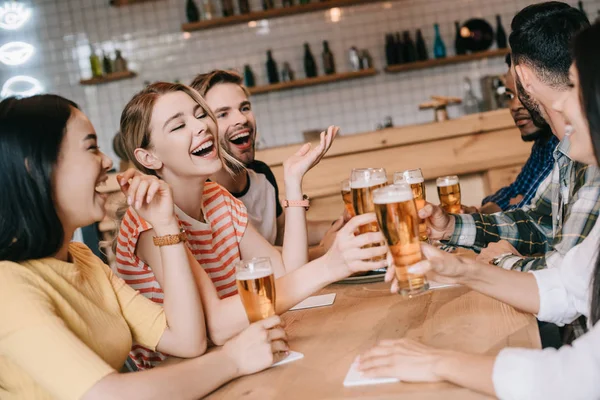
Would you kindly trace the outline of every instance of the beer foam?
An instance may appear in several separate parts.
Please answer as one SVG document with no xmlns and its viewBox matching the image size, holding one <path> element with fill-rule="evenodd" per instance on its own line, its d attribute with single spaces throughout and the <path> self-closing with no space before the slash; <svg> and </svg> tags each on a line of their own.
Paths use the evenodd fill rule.
<svg viewBox="0 0 600 400">
<path fill-rule="evenodd" d="M 424 182 L 424 178 L 420 177 L 404 177 L 406 182 L 410 184 L 415 184 L 422 183 Z"/>
<path fill-rule="evenodd" d="M 364 179 L 360 179 L 353 181 L 350 182 L 350 186 L 352 189 L 356 189 L 367 188 L 378 185 L 386 184 L 387 182 L 387 178 L 383 177 L 371 179 L 368 180 Z"/>
<path fill-rule="evenodd" d="M 376 204 L 386 204 L 402 202 L 409 201 L 414 198 L 413 193 L 410 187 L 405 185 L 399 184 L 394 184 L 381 189 L 377 190 L 373 193 L 373 202 Z"/>
<path fill-rule="evenodd" d="M 274 272 L 270 271 L 259 270 L 257 271 L 249 271 L 245 270 L 236 273 L 236 279 L 239 280 L 245 280 L 258 279 L 266 277 L 272 274 Z"/>
<path fill-rule="evenodd" d="M 438 187 L 444 187 L 454 185 L 459 183 L 459 179 L 456 177 L 441 177 L 443 178 L 438 178 L 436 182 Z"/>
</svg>

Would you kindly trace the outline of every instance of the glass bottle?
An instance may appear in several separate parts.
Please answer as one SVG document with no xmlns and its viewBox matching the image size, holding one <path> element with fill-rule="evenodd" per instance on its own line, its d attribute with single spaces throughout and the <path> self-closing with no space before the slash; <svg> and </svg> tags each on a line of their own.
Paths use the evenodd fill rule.
<svg viewBox="0 0 600 400">
<path fill-rule="evenodd" d="M 273 58 L 271 49 L 270 51 L 269 49 L 267 52 L 267 63 L 266 61 L 267 76 L 269 84 L 272 84 L 279 83 L 279 74 L 277 64 Z"/>
<path fill-rule="evenodd" d="M 267 10 L 275 8 L 274 7 L 274 1 L 272 0 L 262 0 L 262 2 L 263 10 Z"/>
<path fill-rule="evenodd" d="M 108 55 L 104 52 L 103 53 L 103 68 L 104 74 L 111 74 L 113 71 L 113 66 L 112 61 Z"/>
<path fill-rule="evenodd" d="M 240 14 L 247 14 L 251 12 L 250 7 L 249 0 L 238 0 L 238 4 L 240 12 Z"/>
<path fill-rule="evenodd" d="M 386 34 L 385 39 L 385 48 L 386 62 L 388 66 L 394 65 L 397 64 L 396 49 L 396 45 L 395 41 L 394 36 L 393 34 Z"/>
<path fill-rule="evenodd" d="M 403 51 L 403 61 L 407 63 L 414 62 L 417 60 L 417 55 L 415 45 L 408 31 L 403 31 L 403 39 L 402 43 Z"/>
<path fill-rule="evenodd" d="M 459 21 L 455 21 L 455 28 L 456 32 L 455 41 L 455 54 L 458 55 L 462 55 L 466 54 L 466 49 L 465 45 L 464 40 L 461 35 L 461 30 Z"/>
<path fill-rule="evenodd" d="M 123 72 L 128 70 L 127 66 L 127 62 L 123 57 L 120 49 L 115 51 L 116 56 L 114 62 L 114 72 Z"/>
<path fill-rule="evenodd" d="M 95 47 L 91 46 L 90 49 L 91 53 L 89 59 L 93 78 L 94 77 L 102 77 L 103 75 L 102 64 L 98 55 L 97 55 Z"/>
<path fill-rule="evenodd" d="M 496 15 L 497 26 L 496 37 L 497 48 L 502 49 L 507 48 L 507 36 L 502 24 L 500 15 Z"/>
<path fill-rule="evenodd" d="M 348 58 L 350 65 L 352 71 L 356 71 L 360 70 L 360 56 L 358 50 L 355 46 L 354 46 L 349 49 Z"/>
<path fill-rule="evenodd" d="M 200 14 L 199 10 L 194 1 L 195 0 L 187 0 L 186 5 L 186 15 L 188 22 L 193 23 L 191 22 L 196 22 L 200 20 Z"/>
<path fill-rule="evenodd" d="M 206 20 L 212 20 L 215 16 L 215 12 L 214 7 L 211 0 L 203 0 L 203 4 L 204 18 Z"/>
<path fill-rule="evenodd" d="M 317 66 L 314 58 L 311 51 L 308 43 L 304 43 L 304 64 L 305 74 L 307 78 L 316 77 L 318 74 Z"/>
<path fill-rule="evenodd" d="M 233 0 L 221 0 L 222 10 L 223 17 L 229 17 L 234 15 L 234 9 Z"/>
<path fill-rule="evenodd" d="M 244 79 L 244 85 L 249 88 L 255 86 L 255 77 L 250 65 L 246 64 L 244 67 L 244 75 L 243 73 Z"/>
<path fill-rule="evenodd" d="M 401 36 L 399 32 L 398 31 L 395 35 L 396 55 L 396 64 L 401 64 L 405 62 L 406 61 L 405 56 L 404 45 L 402 41 Z"/>
<path fill-rule="evenodd" d="M 446 57 L 446 48 L 441 36 L 438 23 L 434 24 L 435 35 L 434 44 L 434 56 L 437 60 L 437 58 L 442 58 Z"/>
<path fill-rule="evenodd" d="M 428 52 L 422 33 L 420 29 L 418 29 L 416 35 L 416 43 L 417 57 L 418 61 L 424 61 L 428 60 Z"/>
<path fill-rule="evenodd" d="M 329 46 L 328 41 L 323 41 L 323 48 L 322 57 L 324 70 L 325 74 L 329 75 L 331 74 L 335 74 L 335 63 L 333 54 L 330 50 Z"/>
</svg>

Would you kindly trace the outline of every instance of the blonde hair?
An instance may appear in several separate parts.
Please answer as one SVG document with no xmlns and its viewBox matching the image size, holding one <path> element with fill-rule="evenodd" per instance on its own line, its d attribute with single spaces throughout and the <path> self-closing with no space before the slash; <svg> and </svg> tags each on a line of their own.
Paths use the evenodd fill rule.
<svg viewBox="0 0 600 400">
<path fill-rule="evenodd" d="M 166 94 L 180 91 L 186 94 L 196 102 L 207 114 L 217 127 L 217 120 L 205 101 L 197 91 L 185 85 L 165 82 L 158 82 L 150 85 L 135 95 L 128 103 L 121 114 L 120 127 L 121 136 L 128 158 L 134 163 L 135 167 L 146 174 L 157 175 L 156 171 L 145 167 L 136 158 L 134 153 L 137 148 L 148 149 L 152 148 L 150 124 L 154 107 L 157 99 Z M 218 143 L 219 149 L 219 156 L 226 171 L 232 175 L 244 169 L 244 165 L 223 150 L 222 146 Z M 220 143 L 220 139 L 215 142 Z"/>
</svg>

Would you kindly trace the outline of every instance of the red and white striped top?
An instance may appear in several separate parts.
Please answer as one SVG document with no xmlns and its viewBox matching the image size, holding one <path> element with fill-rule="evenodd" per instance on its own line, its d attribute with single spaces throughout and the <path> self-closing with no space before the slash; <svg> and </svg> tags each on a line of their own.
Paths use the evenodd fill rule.
<svg viewBox="0 0 600 400">
<path fill-rule="evenodd" d="M 188 239 L 187 246 L 212 280 L 221 299 L 237 294 L 234 263 L 241 258 L 239 245 L 247 226 L 248 220 L 246 209 L 242 202 L 236 199 L 224 188 L 214 182 L 206 182 L 203 194 L 203 209 L 206 223 L 195 220 L 175 206 L 175 211 L 181 228 L 186 231 Z M 129 208 L 122 221 L 117 238 L 116 265 L 118 275 L 131 286 L 150 299 L 158 303 L 163 304 L 163 292 L 151 268 L 135 254 L 137 244 L 140 234 L 152 228 L 150 224 L 137 215 L 133 209 Z M 134 344 L 130 355 L 140 369 L 152 368 L 165 359 L 167 355 L 157 352 L 153 352 L 138 345 Z"/>
</svg>

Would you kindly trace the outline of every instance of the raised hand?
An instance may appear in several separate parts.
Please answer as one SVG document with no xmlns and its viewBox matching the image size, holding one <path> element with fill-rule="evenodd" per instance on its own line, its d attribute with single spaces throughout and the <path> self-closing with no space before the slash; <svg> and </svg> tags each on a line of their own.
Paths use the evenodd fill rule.
<svg viewBox="0 0 600 400">
<path fill-rule="evenodd" d="M 284 162 L 284 175 L 287 185 L 288 181 L 295 184 L 301 182 L 305 174 L 316 165 L 317 165 L 329 149 L 335 137 L 339 131 L 339 127 L 335 126 L 330 126 L 326 132 L 321 132 L 319 145 L 313 148 L 311 144 L 309 143 L 304 144 L 298 151 Z"/>
<path fill-rule="evenodd" d="M 134 208 L 139 215 L 153 226 L 163 226 L 171 224 L 176 221 L 172 191 L 169 185 L 165 182 L 154 176 L 144 174 L 134 169 L 130 169 L 125 172 L 116 176 L 122 192 L 127 196 L 127 203 Z"/>
<path fill-rule="evenodd" d="M 274 316 L 252 324 L 238 335 L 230 340 L 223 346 L 223 350 L 235 364 L 237 369 L 238 375 L 246 375 L 258 372 L 270 366 L 277 361 L 283 356 L 287 355 L 289 348 L 287 344 L 287 336 L 284 330 L 281 326 L 281 320 L 279 316 Z"/>
</svg>

